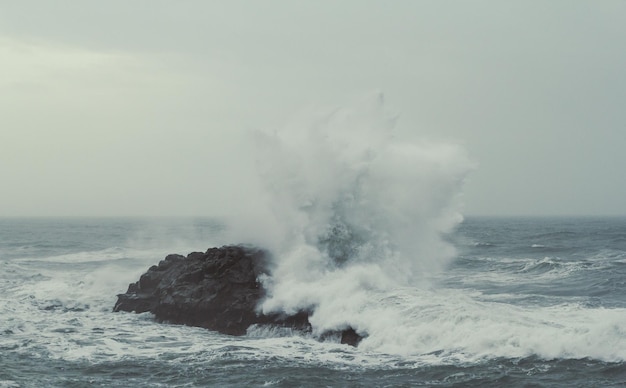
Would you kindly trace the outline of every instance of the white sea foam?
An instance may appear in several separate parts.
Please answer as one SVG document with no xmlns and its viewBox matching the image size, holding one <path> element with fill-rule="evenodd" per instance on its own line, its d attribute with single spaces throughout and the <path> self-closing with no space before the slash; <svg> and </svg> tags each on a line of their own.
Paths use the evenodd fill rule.
<svg viewBox="0 0 626 388">
<path fill-rule="evenodd" d="M 0 310 L 6 319 L 0 321 L 0 348 L 34 357 L 102 362 L 130 359 L 165 359 L 178 363 L 203 363 L 224 360 L 283 360 L 292 364 L 323 365 L 333 368 L 349 366 L 385 368 L 474 362 L 499 357 L 517 358 L 535 355 L 545 358 L 593 358 L 608 361 L 626 361 L 626 310 L 594 308 L 571 302 L 550 306 L 521 306 L 481 297 L 480 293 L 438 288 L 411 287 L 383 284 L 373 287 L 368 284 L 385 277 L 372 275 L 380 270 L 365 264 L 329 271 L 327 278 L 316 283 L 322 290 L 312 322 L 317 328 L 338 327 L 348 324 L 370 335 L 356 348 L 331 342 L 321 343 L 311 336 L 282 329 L 252 328 L 247 337 L 229 337 L 197 328 L 155 323 L 150 314 L 110 313 L 114 299 L 110 291 L 125 288 L 128 282 L 136 280 L 135 265 L 126 268 L 116 261 L 109 265 L 97 263 L 85 269 L 65 271 L 56 267 L 30 278 L 23 276 L 24 267 L 15 266 L 11 275 L 22 281 L 10 283 L 3 280 L 3 293 L 9 297 L 0 300 Z M 333 299 L 329 296 L 347 290 L 353 293 L 350 297 Z"/>
<path fill-rule="evenodd" d="M 13 262 L 36 261 L 40 261 L 62 263 L 81 263 L 99 261 L 109 261 L 123 259 L 127 258 L 128 253 L 125 249 L 118 247 L 105 248 L 107 249 L 89 251 L 77 252 L 53 256 L 37 257 L 24 257 L 12 260 Z"/>
<path fill-rule="evenodd" d="M 626 357 L 626 309 L 586 308 L 578 304 L 563 304 L 555 306 L 517 306 L 505 303 L 482 301 L 456 290 L 422 290 L 415 288 L 405 288 L 391 297 L 394 303 L 375 301 L 371 302 L 379 311 L 369 317 L 372 334 L 361 343 L 360 349 L 404 355 L 410 358 L 422 359 L 423 355 L 436 354 L 438 362 L 475 362 L 481 359 L 500 357 L 518 358 L 534 355 L 547 359 L 560 358 L 582 358 L 587 357 L 611 361 L 623 361 Z"/>
</svg>

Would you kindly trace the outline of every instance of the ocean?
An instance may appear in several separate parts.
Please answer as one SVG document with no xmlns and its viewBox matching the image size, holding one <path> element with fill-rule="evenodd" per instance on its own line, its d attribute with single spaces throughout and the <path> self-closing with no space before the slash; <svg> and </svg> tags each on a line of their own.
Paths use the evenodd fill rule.
<svg viewBox="0 0 626 388">
<path fill-rule="evenodd" d="M 357 348 L 339 344 L 335 337 L 321 342 L 314 335 L 284 329 L 253 328 L 243 337 L 231 337 L 203 329 L 155 322 L 150 314 L 112 313 L 117 294 L 169 253 L 203 251 L 227 240 L 228 226 L 211 218 L 0 218 L 0 387 L 617 387 L 626 385 L 626 218 L 501 218 L 467 217 L 442 237 L 446 247 L 454 250 L 439 266 L 413 266 L 410 271 L 423 270 L 424 276 L 401 277 L 389 282 L 394 262 L 408 272 L 403 260 L 387 260 L 382 268 L 369 252 L 370 259 L 323 272 L 323 279 L 337 277 L 344 286 L 348 279 L 357 279 L 348 288 L 337 286 L 337 282 L 322 280 L 322 276 L 303 279 L 306 297 L 320 295 L 314 302 L 320 311 L 312 317 L 313 326 L 322 329 L 349 324 L 368 336 Z M 282 286 L 275 281 L 266 280 L 276 296 L 265 308 L 288 310 L 295 305 L 279 293 Z M 277 278 L 292 279 L 286 283 L 293 295 L 302 292 L 292 278 L 285 277 L 290 265 L 278 269 Z M 410 260 L 421 262 L 425 249 Z M 380 271 L 385 271 L 387 280 L 380 280 Z"/>
</svg>

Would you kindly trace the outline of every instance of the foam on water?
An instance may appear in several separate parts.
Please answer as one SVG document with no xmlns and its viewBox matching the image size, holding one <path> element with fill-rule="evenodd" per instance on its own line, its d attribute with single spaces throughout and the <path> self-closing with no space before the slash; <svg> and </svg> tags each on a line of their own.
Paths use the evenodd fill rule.
<svg viewBox="0 0 626 388">
<path fill-rule="evenodd" d="M 588 308 L 574 303 L 567 303 L 554 306 L 517 306 L 507 303 L 481 300 L 475 295 L 467 295 L 459 290 L 421 290 L 417 288 L 398 289 L 389 300 L 372 300 L 372 307 L 379 309 L 378 314 L 372 314 L 370 326 L 377 328 L 359 345 L 362 349 L 403 355 L 419 359 L 426 355 L 431 355 L 440 362 L 472 362 L 498 357 L 519 358 L 535 355 L 546 359 L 563 358 L 593 358 L 608 361 L 623 361 L 626 357 L 626 338 L 625 309 Z"/>
<path fill-rule="evenodd" d="M 317 282 L 319 287 L 325 287 L 317 298 L 319 311 L 311 319 L 316 327 L 340 327 L 347 324 L 370 334 L 356 349 L 333 341 L 320 342 L 312 336 L 283 329 L 251 328 L 246 337 L 225 336 L 202 329 L 155 323 L 150 314 L 110 313 L 114 298 L 110 290 L 122 290 L 144 270 L 147 263 L 142 260 L 123 264 L 116 260 L 109 264 L 91 261 L 84 268 L 60 267 L 54 262 L 51 268 L 41 267 L 40 273 L 30 274 L 24 263 L 4 263 L 3 293 L 0 308 L 5 319 L 0 322 L 0 349 L 41 359 L 48 358 L 69 361 L 110 362 L 128 360 L 165 360 L 183 365 L 219 362 L 269 360 L 293 364 L 320 365 L 334 369 L 347 367 L 404 368 L 411 366 L 462 364 L 501 357 L 520 358 L 535 355 L 546 359 L 561 358 L 589 358 L 617 362 L 626 360 L 626 309 L 591 308 L 572 302 L 551 306 L 524 306 L 501 302 L 495 298 L 485 298 L 477 290 L 470 293 L 462 290 L 380 284 L 376 289 L 365 284 L 381 281 L 372 278 L 378 269 L 364 264 L 329 271 L 326 278 Z M 333 299 L 329 296 L 347 289 L 356 294 L 349 297 Z M 351 283 L 343 287 L 336 286 L 339 281 Z"/>
</svg>

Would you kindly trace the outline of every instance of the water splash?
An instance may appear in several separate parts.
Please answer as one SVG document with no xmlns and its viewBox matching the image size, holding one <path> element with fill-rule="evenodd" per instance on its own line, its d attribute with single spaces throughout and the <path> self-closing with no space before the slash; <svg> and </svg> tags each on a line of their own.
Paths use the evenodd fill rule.
<svg viewBox="0 0 626 388">
<path fill-rule="evenodd" d="M 362 311 L 374 292 L 400 286 L 420 284 L 429 274 L 441 270 L 455 254 L 454 249 L 442 240 L 442 235 L 451 231 L 462 219 L 458 210 L 460 189 L 471 164 L 462 149 L 454 145 L 409 142 L 395 136 L 394 129 L 398 117 L 385 110 L 383 94 L 374 93 L 345 108 L 330 110 L 310 110 L 282 130 L 271 133 L 254 132 L 256 162 L 261 190 L 254 194 L 264 208 L 261 235 L 256 242 L 270 247 L 276 259 L 272 276 L 262 280 L 270 295 L 261 307 L 264 312 L 284 311 L 291 314 L 301 309 L 314 309 L 311 319 L 314 330 L 320 331 L 367 324 Z M 259 225 L 258 221 L 244 218 L 238 220 L 239 225 Z"/>
</svg>

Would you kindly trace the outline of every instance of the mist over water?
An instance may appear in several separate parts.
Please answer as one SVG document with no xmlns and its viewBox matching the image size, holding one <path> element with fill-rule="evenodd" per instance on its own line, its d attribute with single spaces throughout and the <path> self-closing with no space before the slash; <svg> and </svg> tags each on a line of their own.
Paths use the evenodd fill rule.
<svg viewBox="0 0 626 388">
<path fill-rule="evenodd" d="M 252 133 L 255 161 L 259 179 L 257 191 L 249 194 L 260 208 L 248 217 L 234 217 L 229 226 L 234 240 L 250 241 L 270 249 L 274 257 L 272 275 L 262 280 L 270 295 L 260 308 L 266 313 L 281 311 L 292 313 L 302 309 L 314 310 L 311 321 L 315 332 L 352 326 L 363 334 L 371 334 L 383 312 L 384 319 L 393 319 L 394 310 L 382 311 L 373 307 L 387 289 L 409 286 L 425 286 L 430 275 L 444 268 L 455 254 L 455 249 L 441 238 L 462 221 L 459 196 L 464 179 L 472 165 L 462 149 L 454 145 L 413 142 L 398 137 L 394 131 L 397 116 L 388 112 L 382 93 L 372 93 L 346 107 L 332 110 L 310 109 L 280 131 Z"/>
</svg>

